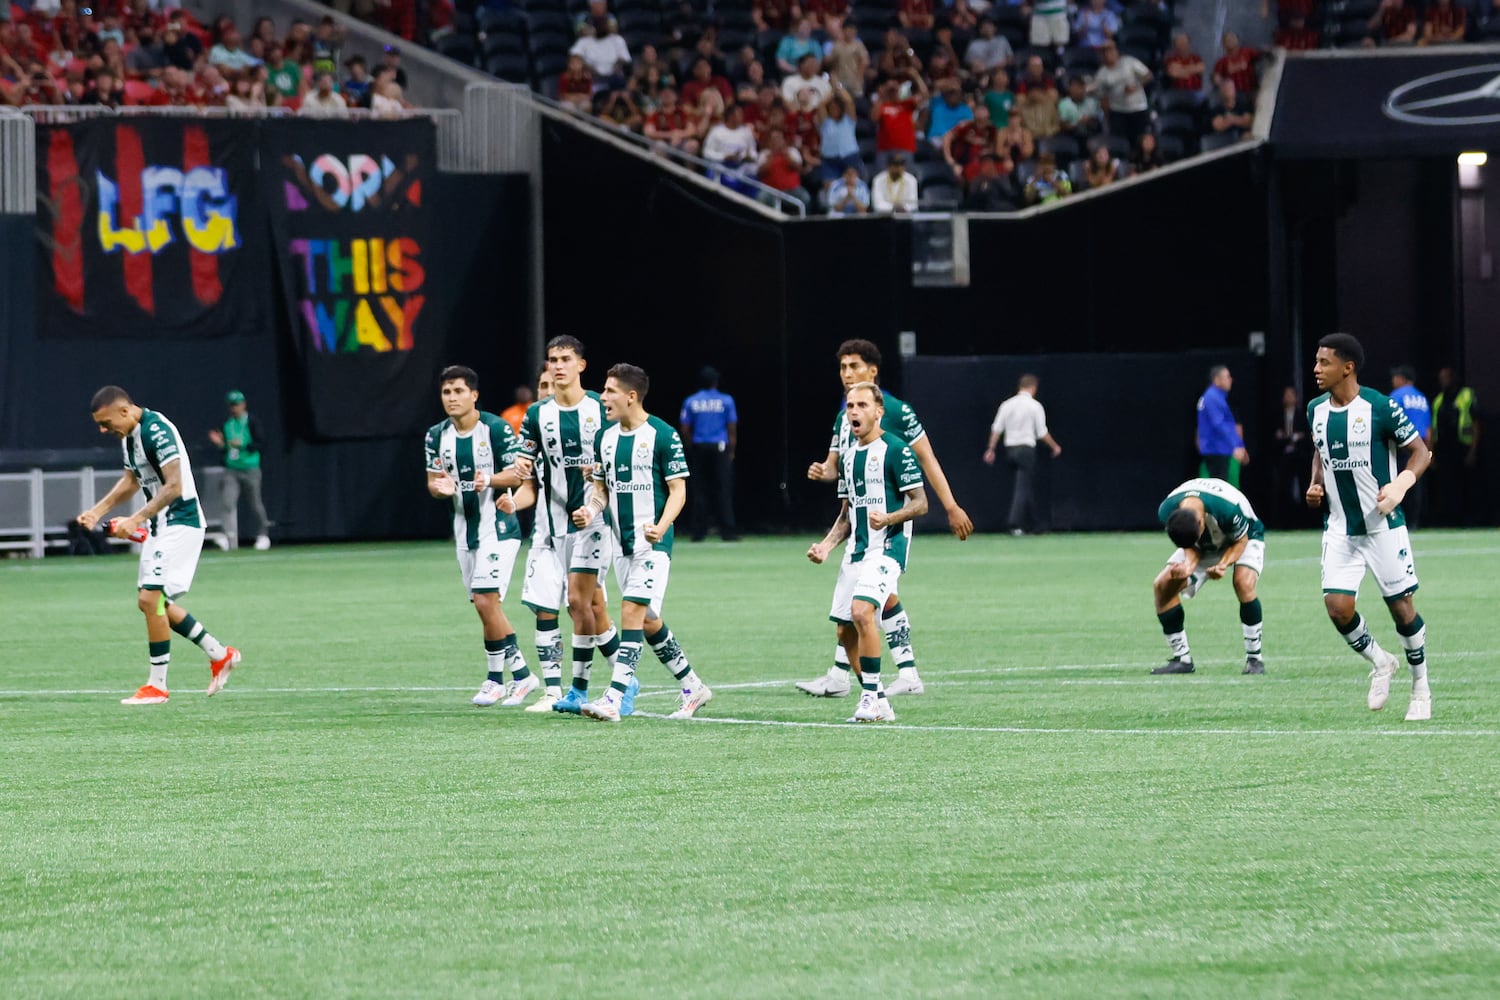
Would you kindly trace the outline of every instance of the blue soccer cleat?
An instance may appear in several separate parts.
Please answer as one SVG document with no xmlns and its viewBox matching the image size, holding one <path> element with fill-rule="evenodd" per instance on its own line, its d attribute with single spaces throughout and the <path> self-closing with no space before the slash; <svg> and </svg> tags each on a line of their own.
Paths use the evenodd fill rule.
<svg viewBox="0 0 1500 1000">
<path fill-rule="evenodd" d="M 582 707 L 588 701 L 586 692 L 570 687 L 564 696 L 551 707 L 554 712 L 580 715 Z"/>
<path fill-rule="evenodd" d="M 619 716 L 624 717 L 633 714 L 635 699 L 641 687 L 638 680 L 633 674 L 620 701 L 619 710 Z"/>
</svg>

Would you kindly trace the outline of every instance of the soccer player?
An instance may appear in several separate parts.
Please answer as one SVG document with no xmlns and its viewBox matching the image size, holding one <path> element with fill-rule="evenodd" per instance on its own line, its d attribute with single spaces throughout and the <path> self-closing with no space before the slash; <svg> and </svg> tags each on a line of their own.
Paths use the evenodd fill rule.
<svg viewBox="0 0 1500 1000">
<path fill-rule="evenodd" d="M 1357 381 L 1365 356 L 1361 345 L 1351 334 L 1334 333 L 1320 339 L 1315 357 L 1313 378 L 1324 394 L 1308 403 L 1308 420 L 1316 450 L 1306 500 L 1313 509 L 1326 508 L 1321 561 L 1324 602 L 1328 615 L 1349 646 L 1372 665 L 1367 705 L 1372 712 L 1384 708 L 1398 660 L 1379 646 L 1356 608 L 1357 592 L 1367 569 L 1373 574 L 1393 620 L 1414 681 L 1406 721 L 1425 721 L 1431 718 L 1431 697 L 1425 657 L 1425 624 L 1411 600 L 1418 587 L 1410 541 L 1400 506 L 1404 497 L 1430 465 L 1431 453 L 1398 403 Z M 1404 468 L 1397 473 L 1396 449 L 1409 453 Z"/>
<path fill-rule="evenodd" d="M 1196 478 L 1179 485 L 1161 504 L 1157 514 L 1177 548 L 1153 583 L 1155 609 L 1172 657 L 1163 665 L 1152 670 L 1153 675 L 1194 673 L 1195 669 L 1188 644 L 1182 600 L 1193 597 L 1208 579 L 1219 579 L 1232 572 L 1232 581 L 1239 605 L 1245 652 L 1244 674 L 1263 674 L 1262 645 L 1263 615 L 1256 588 L 1264 565 L 1264 527 L 1246 497 L 1227 482 L 1213 478 Z"/>
<path fill-rule="evenodd" d="M 669 576 L 676 520 L 685 505 L 688 468 L 681 439 L 676 429 L 644 410 L 643 401 L 649 389 L 649 378 L 641 368 L 621 363 L 610 368 L 602 395 L 607 418 L 613 422 L 596 440 L 591 493 L 586 503 L 571 516 L 578 526 L 594 523 L 606 508 L 619 549 L 615 571 L 622 591 L 621 640 L 609 687 L 601 697 L 582 706 L 582 714 L 601 721 L 620 722 L 622 704 L 632 686 L 643 643 L 648 642 L 682 687 L 679 707 L 668 718 L 688 719 L 714 696 L 710 688 L 697 676 L 660 615 Z M 665 655 L 670 644 L 671 663 Z"/>
<path fill-rule="evenodd" d="M 952 533 L 962 541 L 973 532 L 972 521 L 955 500 L 928 437 L 912 407 L 882 389 L 883 430 L 896 434 L 911 448 L 946 511 Z M 892 593 L 881 617 L 887 640 L 898 667 L 898 679 L 886 690 L 887 695 L 922 694 L 925 688 L 917 670 L 910 632 L 910 622 L 897 594 Z M 866 340 L 846 340 L 838 349 L 839 373 L 845 390 L 862 382 L 877 383 L 882 356 L 877 346 Z M 850 665 L 842 643 L 835 648 L 834 664 L 822 678 L 796 684 L 799 690 L 816 697 L 842 697 L 850 693 Z M 836 417 L 829 452 L 824 461 L 811 464 L 807 477 L 815 481 L 837 481 L 841 454 L 853 445 L 854 436 L 843 409 Z"/>
<path fill-rule="evenodd" d="M 125 473 L 99 502 L 76 518 L 81 525 L 92 530 L 105 513 L 140 489 L 147 501 L 135 514 L 109 522 L 112 536 L 143 541 L 138 578 L 138 605 L 146 620 L 149 649 L 149 681 L 121 703 L 127 705 L 153 705 L 168 702 L 167 676 L 172 631 L 198 645 L 210 659 L 211 680 L 205 694 L 212 696 L 224 688 L 232 669 L 242 661 L 240 650 L 220 643 L 178 603 L 191 586 L 204 542 L 205 526 L 187 451 L 175 426 L 162 414 L 136 405 L 124 389 L 110 385 L 97 390 L 91 402 L 92 418 L 102 432 L 121 438 Z"/>
<path fill-rule="evenodd" d="M 847 540 L 829 617 L 837 626 L 838 640 L 850 660 L 859 664 L 862 695 L 851 722 L 895 721 L 895 715 L 881 682 L 881 646 L 885 637 L 878 612 L 895 592 L 909 552 L 913 520 L 926 513 L 928 506 L 920 466 L 913 450 L 902 438 L 883 429 L 884 398 L 876 384 L 862 381 L 847 389 L 845 410 L 853 443 L 840 454 L 842 510 L 827 536 L 808 550 L 807 557 L 816 564 L 822 564 L 835 546 Z"/>
<path fill-rule="evenodd" d="M 595 648 L 613 664 L 620 644 L 599 590 L 612 557 L 610 532 L 601 515 L 586 525 L 575 525 L 570 515 L 584 505 L 591 488 L 587 477 L 594 460 L 596 438 L 608 426 L 599 394 L 584 389 L 580 379 L 587 365 L 583 343 L 564 334 L 553 338 L 547 345 L 547 362 L 553 393 L 531 405 L 522 423 L 520 471 L 530 473 L 536 484 L 536 524 L 526 568 L 522 600 L 536 615 L 536 645 L 547 690 L 527 711 L 554 711 L 578 714 L 586 699 Z M 561 640 L 557 615 L 566 605 L 572 625 L 572 685 L 565 694 L 561 685 Z"/>
<path fill-rule="evenodd" d="M 520 544 L 520 529 L 514 514 L 496 509 L 501 492 L 519 486 L 524 478 L 512 466 L 519 453 L 519 442 L 509 424 L 494 414 L 479 410 L 479 376 L 470 368 L 455 365 L 445 368 L 439 376 L 440 398 L 448 418 L 429 429 L 425 442 L 425 460 L 428 491 L 435 498 L 449 500 L 453 509 L 453 528 L 460 572 L 482 624 L 488 675 L 471 702 L 478 707 L 519 705 L 542 684 L 529 669 L 502 605 Z M 507 664 L 513 677 L 509 685 L 504 681 Z"/>
</svg>

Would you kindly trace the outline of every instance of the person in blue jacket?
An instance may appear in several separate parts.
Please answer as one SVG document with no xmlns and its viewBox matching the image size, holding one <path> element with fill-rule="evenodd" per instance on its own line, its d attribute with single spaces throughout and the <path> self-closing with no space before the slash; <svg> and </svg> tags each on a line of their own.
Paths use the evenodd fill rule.
<svg viewBox="0 0 1500 1000">
<path fill-rule="evenodd" d="M 1232 376 L 1227 366 L 1219 365 L 1209 369 L 1210 384 L 1197 402 L 1197 445 L 1208 477 L 1224 480 L 1237 485 L 1238 474 L 1231 474 L 1231 459 L 1242 466 L 1249 463 L 1249 457 L 1242 437 L 1228 403 L 1227 396 L 1232 386 Z"/>
</svg>

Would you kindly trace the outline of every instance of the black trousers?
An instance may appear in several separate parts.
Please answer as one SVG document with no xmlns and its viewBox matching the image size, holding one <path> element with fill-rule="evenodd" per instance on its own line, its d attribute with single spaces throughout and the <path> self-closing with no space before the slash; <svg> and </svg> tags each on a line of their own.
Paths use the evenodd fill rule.
<svg viewBox="0 0 1500 1000">
<path fill-rule="evenodd" d="M 706 537 L 710 522 L 716 514 L 721 535 L 726 538 L 734 537 L 737 533 L 733 507 L 733 462 L 726 447 L 715 444 L 695 444 L 689 448 L 690 469 L 693 479 L 690 489 L 692 538 L 696 540 Z"/>
<path fill-rule="evenodd" d="M 1036 530 L 1035 482 L 1036 478 L 1037 450 L 1035 446 L 1006 447 L 1006 460 L 1014 471 L 1013 493 L 1008 520 L 1010 528 L 1014 530 L 1032 531 Z"/>
<path fill-rule="evenodd" d="M 1206 467 L 1209 478 L 1215 478 L 1228 481 L 1232 455 L 1202 455 L 1203 462 Z"/>
</svg>

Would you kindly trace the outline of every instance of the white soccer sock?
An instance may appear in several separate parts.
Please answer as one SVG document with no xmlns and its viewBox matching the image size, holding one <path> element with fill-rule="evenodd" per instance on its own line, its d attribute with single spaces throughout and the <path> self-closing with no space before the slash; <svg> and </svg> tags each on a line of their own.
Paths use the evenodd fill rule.
<svg viewBox="0 0 1500 1000">
<path fill-rule="evenodd" d="M 1368 629 L 1366 621 L 1357 613 L 1352 629 L 1342 635 L 1351 648 L 1373 665 L 1378 665 L 1385 654 Z"/>
<path fill-rule="evenodd" d="M 898 604 L 896 609 L 882 618 L 881 624 L 888 647 L 898 668 L 916 668 L 915 659 L 910 634 L 910 621 L 903 607 Z"/>
<path fill-rule="evenodd" d="M 551 628 L 543 628 L 543 620 L 538 619 L 536 633 L 536 649 L 540 668 L 545 684 L 549 687 L 561 687 L 562 679 L 562 656 L 561 633 L 556 619 L 546 620 Z"/>
<path fill-rule="evenodd" d="M 830 671 L 830 675 L 837 676 L 838 672 L 848 675 L 851 671 L 851 667 L 847 652 L 842 644 L 837 644 L 834 657 L 834 664 Z"/>
<path fill-rule="evenodd" d="M 612 668 L 617 659 L 619 644 L 619 634 L 616 628 L 612 625 L 607 632 L 595 636 L 595 646 L 609 663 Z"/>
<path fill-rule="evenodd" d="M 168 690 L 166 681 L 170 657 L 170 653 L 150 656 L 149 677 L 148 683 L 152 686 L 164 691 Z"/>
<path fill-rule="evenodd" d="M 1262 653 L 1262 638 L 1263 622 L 1252 625 L 1242 625 L 1245 652 L 1247 657 L 1260 657 Z"/>
<path fill-rule="evenodd" d="M 681 688 L 695 690 L 704 685 L 701 679 L 694 670 L 690 669 L 685 676 L 680 679 Z"/>
<path fill-rule="evenodd" d="M 1180 660 L 1190 661 L 1191 657 L 1189 645 L 1185 630 L 1168 634 L 1165 637 L 1173 657 Z"/>
<path fill-rule="evenodd" d="M 1400 635 L 1399 637 L 1414 681 L 1420 681 L 1425 682 L 1427 675 L 1425 659 L 1425 642 L 1426 632 L 1424 623 L 1412 636 Z"/>
<path fill-rule="evenodd" d="M 905 666 L 898 668 L 898 677 L 905 680 L 914 681 L 918 680 L 919 676 L 916 666 Z"/>
<path fill-rule="evenodd" d="M 589 680 L 595 643 L 595 636 L 574 634 L 572 638 L 572 675 L 575 686 L 579 686 L 578 682 L 582 681 L 582 687 L 586 688 Z"/>
</svg>

